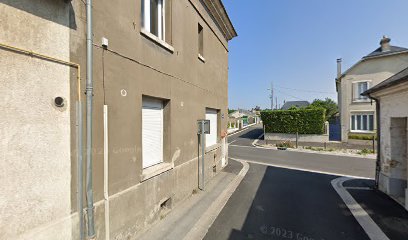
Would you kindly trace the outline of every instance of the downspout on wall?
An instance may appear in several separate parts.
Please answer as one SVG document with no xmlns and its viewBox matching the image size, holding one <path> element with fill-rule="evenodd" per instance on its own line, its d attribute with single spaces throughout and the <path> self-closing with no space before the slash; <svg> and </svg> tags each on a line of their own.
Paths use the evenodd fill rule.
<svg viewBox="0 0 408 240">
<path fill-rule="evenodd" d="M 92 42 L 93 42 L 92 19 L 92 0 L 87 0 L 86 3 L 87 30 L 86 44 L 87 48 L 87 54 L 86 58 L 87 62 L 87 69 L 86 92 L 87 97 L 86 120 L 86 136 L 87 146 L 86 153 L 87 158 L 86 181 L 86 188 L 87 210 L 87 218 L 88 228 L 87 235 L 89 239 L 95 239 L 94 214 L 93 189 L 93 182 L 92 155 L 92 122 L 93 90 L 93 47 Z"/>
<path fill-rule="evenodd" d="M 380 102 L 378 98 L 375 98 L 369 95 L 368 96 L 368 97 L 376 102 L 376 113 L 377 125 L 377 154 L 376 165 L 375 184 L 375 188 L 378 189 L 379 189 L 379 178 L 381 170 L 381 157 L 380 159 L 381 151 L 381 144 L 380 146 L 381 139 L 380 134 L 381 136 L 381 129 L 380 106 Z"/>
</svg>

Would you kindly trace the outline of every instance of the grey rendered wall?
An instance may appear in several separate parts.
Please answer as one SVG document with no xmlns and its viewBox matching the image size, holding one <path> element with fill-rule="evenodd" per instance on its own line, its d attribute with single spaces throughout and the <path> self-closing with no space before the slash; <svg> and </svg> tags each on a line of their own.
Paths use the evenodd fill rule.
<svg viewBox="0 0 408 240">
<path fill-rule="evenodd" d="M 218 133 L 218 142 L 222 131 L 227 129 L 228 58 L 227 43 L 210 17 L 198 1 L 172 1 L 172 40 L 169 44 L 174 48 L 174 52 L 169 51 L 141 34 L 140 15 L 140 1 L 126 0 L 116 4 L 106 0 L 94 2 L 94 92 L 94 188 L 97 234 L 100 239 L 104 239 L 105 235 L 103 192 L 103 104 L 109 105 L 109 165 L 110 237 L 117 239 L 126 239 L 159 219 L 165 212 L 160 207 L 161 203 L 171 197 L 173 206 L 189 196 L 198 185 L 198 172 L 197 165 L 198 143 L 196 121 L 205 117 L 205 111 L 207 107 L 221 110 Z M 142 96 L 149 96 L 166 99 L 169 106 L 165 119 L 166 131 L 164 158 L 174 168 L 142 182 L 141 114 Z M 71 32 L 72 47 L 71 58 L 76 61 L 82 61 L 84 52 L 85 36 L 82 31 L 85 20 L 82 15 L 81 4 L 77 4 L 76 16 L 77 30 Z M 221 149 L 219 144 L 206 154 L 206 177 L 207 181 L 214 175 L 213 166 L 220 171 Z M 204 51 L 205 63 L 198 59 L 197 23 L 204 27 Z M 109 49 L 104 51 L 100 46 L 102 37 L 109 38 Z M 121 95 L 124 89 L 127 95 Z"/>
</svg>

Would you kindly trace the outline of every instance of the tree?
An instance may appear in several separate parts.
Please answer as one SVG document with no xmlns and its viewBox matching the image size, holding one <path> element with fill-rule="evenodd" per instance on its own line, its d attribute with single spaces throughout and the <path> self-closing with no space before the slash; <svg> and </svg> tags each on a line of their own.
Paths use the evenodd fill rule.
<svg viewBox="0 0 408 240">
<path fill-rule="evenodd" d="M 230 114 L 236 111 L 237 110 L 232 109 L 228 109 L 228 114 Z"/>
<path fill-rule="evenodd" d="M 323 108 L 327 111 L 325 111 L 326 121 L 332 120 L 338 112 L 339 112 L 337 103 L 332 100 L 333 99 L 328 98 L 324 99 L 326 100 L 316 99 L 309 105 L 309 108 Z"/>
</svg>

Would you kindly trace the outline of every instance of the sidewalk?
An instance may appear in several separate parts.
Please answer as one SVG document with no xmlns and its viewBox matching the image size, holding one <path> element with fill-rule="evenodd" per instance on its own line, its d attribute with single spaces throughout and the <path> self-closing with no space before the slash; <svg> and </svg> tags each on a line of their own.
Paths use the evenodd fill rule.
<svg viewBox="0 0 408 240">
<path fill-rule="evenodd" d="M 351 195 L 354 199 L 368 214 L 389 239 L 394 240 L 404 240 L 408 239 L 408 211 L 402 206 L 385 194 L 383 192 L 373 189 L 374 185 L 374 180 L 368 180 L 354 179 L 344 182 L 343 186 Z"/>
<path fill-rule="evenodd" d="M 205 191 L 200 191 L 183 202 L 179 203 L 166 217 L 145 231 L 138 234 L 134 239 L 147 240 L 165 240 L 198 239 L 197 236 L 206 232 L 210 226 L 203 230 L 203 226 L 198 226 L 203 221 L 204 216 L 218 215 L 217 211 L 213 208 L 215 202 L 220 202 L 220 198 L 225 197 L 225 192 L 231 190 L 231 183 L 234 183 L 242 172 L 244 166 L 239 162 L 230 159 L 228 165 L 205 186 Z"/>
</svg>

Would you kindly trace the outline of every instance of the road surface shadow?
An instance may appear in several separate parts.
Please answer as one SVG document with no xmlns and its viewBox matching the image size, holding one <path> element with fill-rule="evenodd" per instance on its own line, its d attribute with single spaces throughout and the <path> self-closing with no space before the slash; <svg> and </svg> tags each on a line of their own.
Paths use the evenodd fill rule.
<svg viewBox="0 0 408 240">
<path fill-rule="evenodd" d="M 263 129 L 261 128 L 257 128 L 252 130 L 251 130 L 239 136 L 239 138 L 254 139 L 254 140 L 258 138 L 262 133 L 263 135 Z"/>
<path fill-rule="evenodd" d="M 238 240 L 255 239 L 259 240 L 268 239 L 291 239 L 318 240 L 357 239 L 362 240 L 369 239 L 363 230 L 331 186 L 331 182 L 336 176 L 263 166 L 251 163 L 249 172 L 228 202 L 209 230 L 205 239 L 210 240 Z"/>
</svg>

